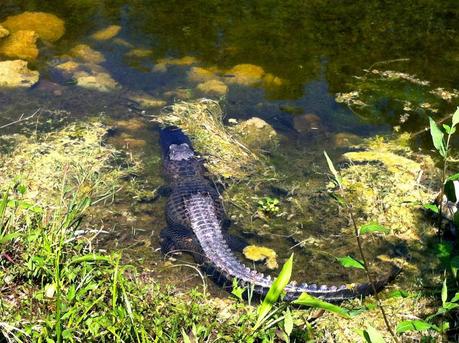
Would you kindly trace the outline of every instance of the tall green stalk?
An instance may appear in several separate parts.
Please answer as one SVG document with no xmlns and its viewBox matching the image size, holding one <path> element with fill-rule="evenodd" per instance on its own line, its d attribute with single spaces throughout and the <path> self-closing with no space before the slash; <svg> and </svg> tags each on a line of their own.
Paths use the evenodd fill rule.
<svg viewBox="0 0 459 343">
<path fill-rule="evenodd" d="M 379 296 L 372 276 L 370 272 L 368 263 L 363 249 L 361 240 L 360 233 L 355 216 L 352 205 L 347 201 L 342 183 L 341 177 L 340 177 L 327 153 L 324 150 L 324 154 L 329 168 L 332 173 L 336 183 L 337 183 L 340 195 L 340 199 L 338 199 L 338 204 L 344 207 L 350 217 L 354 230 L 354 234 L 356 239 L 360 256 L 362 261 L 362 265 L 366 274 L 368 281 L 372 288 L 377 304 L 382 316 L 387 329 L 390 334 L 395 342 L 398 343 L 399 342 L 394 331 L 393 330 Z"/>
</svg>

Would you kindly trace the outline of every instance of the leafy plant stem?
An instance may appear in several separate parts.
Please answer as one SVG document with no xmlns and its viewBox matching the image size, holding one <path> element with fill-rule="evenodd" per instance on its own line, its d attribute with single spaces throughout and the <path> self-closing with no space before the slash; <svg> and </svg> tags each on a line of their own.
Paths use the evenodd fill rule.
<svg viewBox="0 0 459 343">
<path fill-rule="evenodd" d="M 452 135 L 451 130 L 448 134 L 446 144 L 445 155 L 443 159 L 443 165 L 441 179 L 440 197 L 439 214 L 438 219 L 439 221 L 438 226 L 441 232 L 442 211 L 443 206 L 442 205 L 444 194 L 444 190 L 445 184 L 448 165 L 447 162 L 448 158 L 448 154 L 450 139 Z"/>
<path fill-rule="evenodd" d="M 390 334 L 395 342 L 398 343 L 399 342 L 390 324 L 383 306 L 381 302 L 373 279 L 370 273 L 368 265 L 363 249 L 358 226 L 352 207 L 346 199 L 343 185 L 340 176 L 336 170 L 328 154 L 324 150 L 324 154 L 329 168 L 332 173 L 339 190 L 341 197 L 342 201 L 337 203 L 344 207 L 348 213 L 351 219 L 354 230 L 359 252 L 362 262 L 363 267 L 370 285 L 371 285 L 377 304 L 377 305 L 380 310 L 387 329 Z"/>
<path fill-rule="evenodd" d="M 351 207 L 347 204 L 347 209 L 349 213 L 354 229 L 354 231 L 359 251 L 360 256 L 363 262 L 363 266 L 368 280 L 373 290 L 376 301 L 386 326 L 394 341 L 398 343 L 398 340 L 392 328 L 385 311 L 384 307 L 381 302 L 377 291 L 375 285 L 373 278 L 369 270 L 367 261 L 365 256 L 360 237 L 358 228 L 354 214 Z"/>
</svg>

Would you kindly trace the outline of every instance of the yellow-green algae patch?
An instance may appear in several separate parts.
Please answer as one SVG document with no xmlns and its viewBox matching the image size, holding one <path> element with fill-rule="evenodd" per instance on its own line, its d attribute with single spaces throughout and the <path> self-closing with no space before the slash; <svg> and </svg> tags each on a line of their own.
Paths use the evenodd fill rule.
<svg viewBox="0 0 459 343">
<path fill-rule="evenodd" d="M 116 190 L 120 179 L 127 171 L 112 165 L 118 151 L 102 142 L 109 128 L 99 122 L 93 122 L 72 124 L 58 131 L 38 137 L 28 137 L 20 135 L 5 137 L 9 139 L 15 147 L 6 154 L 0 155 L 0 184 L 4 187 L 18 183 L 28 187 L 24 197 L 45 208 L 56 208 L 60 206 L 63 187 L 75 190 L 77 198 L 88 196 L 95 199 L 105 196 Z"/>
<path fill-rule="evenodd" d="M 22 30 L 30 30 L 36 32 L 41 39 L 47 41 L 54 42 L 60 39 L 65 32 L 65 22 L 54 14 L 42 12 L 31 12 L 27 11 L 17 15 L 9 16 L 1 25 L 12 33 Z"/>
<path fill-rule="evenodd" d="M 375 221 L 386 226 L 399 234 L 406 233 L 416 240 L 419 232 L 428 232 L 431 228 L 430 224 L 424 219 L 424 214 L 421 210 L 421 204 L 430 202 L 435 196 L 429 185 L 421 182 L 427 175 L 435 170 L 434 163 L 430 156 L 412 152 L 410 148 L 402 143 L 406 136 L 402 136 L 399 140 L 375 138 L 360 146 L 366 150 L 346 153 L 342 156 L 352 163 L 347 167 L 342 169 L 343 184 L 353 205 L 364 213 L 368 220 Z"/>
<path fill-rule="evenodd" d="M 278 266 L 277 260 L 277 256 L 276 252 L 272 249 L 266 247 L 254 245 L 249 245 L 243 249 L 243 253 L 246 258 L 252 261 L 256 262 L 265 261 L 268 269 L 276 269 Z"/>
<path fill-rule="evenodd" d="M 185 131 L 191 138 L 197 151 L 205 157 L 207 167 L 212 174 L 219 177 L 241 179 L 258 172 L 262 174 L 266 169 L 263 157 L 258 153 L 249 149 L 240 138 L 222 123 L 223 112 L 217 101 L 206 99 L 203 99 L 191 102 L 178 102 L 171 106 L 164 109 L 160 115 L 153 120 L 164 125 L 174 125 L 179 127 Z"/>
</svg>

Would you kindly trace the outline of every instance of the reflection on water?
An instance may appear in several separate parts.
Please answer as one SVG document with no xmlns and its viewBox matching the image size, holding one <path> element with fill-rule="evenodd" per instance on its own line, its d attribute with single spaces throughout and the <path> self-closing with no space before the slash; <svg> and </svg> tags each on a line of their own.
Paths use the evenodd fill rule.
<svg viewBox="0 0 459 343">
<path fill-rule="evenodd" d="M 402 84 L 395 93 L 393 84 L 386 85 L 362 78 L 363 70 L 379 62 L 396 60 L 386 66 L 431 81 L 432 88 L 453 88 L 459 79 L 459 41 L 457 37 L 457 12 L 453 1 L 443 0 L 410 3 L 367 1 L 337 4 L 326 0 L 300 1 L 232 1 L 164 1 L 140 0 L 116 1 L 62 0 L 58 1 L 4 0 L 0 8 L 0 22 L 12 33 L 0 42 L 1 59 L 28 59 L 30 69 L 40 71 L 39 81 L 30 88 L 0 89 L 0 125 L 15 120 L 22 113 L 32 113 L 39 107 L 40 113 L 36 126 L 38 130 L 52 130 L 72 120 L 100 114 L 117 128 L 110 142 L 142 157 L 149 170 L 139 178 L 153 189 L 162 183 L 156 133 L 153 125 L 145 126 L 145 117 L 157 115 L 162 107 L 179 99 L 188 100 L 203 97 L 222 99 L 226 121 L 261 117 L 282 136 L 281 156 L 273 156 L 273 162 L 294 160 L 290 176 L 302 182 L 312 174 L 323 149 L 335 150 L 338 139 L 350 141 L 390 131 L 404 111 L 394 113 L 394 108 L 405 109 L 401 94 L 412 96 L 421 104 L 430 99 L 427 90 L 421 91 L 412 84 Z M 131 205 L 130 199 L 122 199 L 119 204 L 128 208 L 143 241 L 164 224 L 162 217 L 163 201 Z M 32 18 L 19 20 L 25 28 L 4 20 L 8 17 L 26 11 L 53 13 L 58 19 L 48 18 L 42 28 L 54 22 L 56 36 L 41 30 L 40 23 L 32 24 Z M 336 102 L 336 93 L 348 94 L 356 88 L 362 89 L 369 100 L 366 107 L 351 110 L 346 101 Z M 402 129 L 414 131 L 423 127 L 427 112 L 421 111 L 403 121 Z M 117 234 L 123 240 L 130 246 L 133 240 L 127 220 Z M 441 111 L 451 110 L 455 100 L 451 99 L 442 104 Z M 61 18 L 65 23 L 65 33 L 61 39 L 58 29 Z M 141 249 L 136 249 L 138 255 L 148 254 Z M 376 96 L 373 91 L 389 90 Z M 22 130 L 20 124 L 9 130 Z M 385 69 L 384 63 L 377 68 Z"/>
</svg>

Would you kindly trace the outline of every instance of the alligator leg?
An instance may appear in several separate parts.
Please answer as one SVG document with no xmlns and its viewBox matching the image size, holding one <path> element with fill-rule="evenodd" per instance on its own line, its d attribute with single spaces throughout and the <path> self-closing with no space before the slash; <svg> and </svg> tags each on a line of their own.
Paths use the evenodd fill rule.
<svg viewBox="0 0 459 343">
<path fill-rule="evenodd" d="M 160 233 L 160 240 L 162 252 L 165 254 L 182 251 L 189 252 L 193 254 L 200 253 L 200 248 L 199 244 L 191 231 L 181 226 L 176 225 L 164 228 Z"/>
<path fill-rule="evenodd" d="M 160 233 L 160 238 L 162 253 L 167 254 L 176 251 L 180 251 L 189 252 L 193 254 L 202 254 L 202 251 L 196 237 L 194 236 L 193 232 L 182 226 L 175 225 L 164 228 Z M 223 235 L 231 250 L 241 252 L 249 244 L 241 238 L 229 234 L 225 232 Z"/>
</svg>

